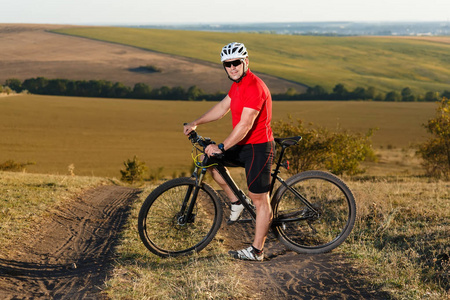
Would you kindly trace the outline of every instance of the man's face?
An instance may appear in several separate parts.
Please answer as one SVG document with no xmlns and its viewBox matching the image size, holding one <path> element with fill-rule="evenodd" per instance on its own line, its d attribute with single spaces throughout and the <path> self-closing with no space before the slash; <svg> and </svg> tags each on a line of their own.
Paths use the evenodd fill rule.
<svg viewBox="0 0 450 300">
<path fill-rule="evenodd" d="M 248 59 L 233 59 L 231 60 L 227 60 L 224 62 L 224 66 L 230 78 L 234 80 L 238 80 L 243 74 L 247 67 L 248 63 Z"/>
</svg>

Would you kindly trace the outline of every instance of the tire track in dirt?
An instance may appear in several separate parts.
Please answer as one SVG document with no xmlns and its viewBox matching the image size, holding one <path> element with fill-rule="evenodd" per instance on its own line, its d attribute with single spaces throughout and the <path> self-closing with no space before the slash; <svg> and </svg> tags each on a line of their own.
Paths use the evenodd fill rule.
<svg viewBox="0 0 450 300">
<path fill-rule="evenodd" d="M 265 247 L 265 262 L 257 262 L 237 261 L 235 262 L 243 265 L 244 274 L 240 275 L 251 283 L 249 290 L 254 295 L 251 299 L 363 299 L 391 299 L 388 293 L 378 290 L 365 280 L 371 274 L 366 270 L 359 270 L 351 264 L 350 259 L 337 251 L 329 253 L 312 255 L 298 254 L 289 250 L 277 240 L 273 233 L 269 232 Z M 253 240 L 254 223 L 243 224 L 239 222 L 229 226 L 224 222 L 218 234 L 224 236 L 224 244 L 231 249 L 242 249 L 250 246 Z M 229 217 L 229 205 L 223 192 L 219 192 L 224 208 L 224 220 Z"/>
<path fill-rule="evenodd" d="M 116 186 L 103 186 L 89 191 L 77 198 L 52 211 L 50 216 L 43 218 L 42 222 L 33 226 L 33 231 L 26 241 L 18 241 L 12 244 L 11 255 L 5 257 L 0 253 L 0 299 L 100 299 L 104 298 L 101 293 L 103 283 L 111 267 L 112 258 L 118 235 L 127 218 L 130 204 L 139 194 L 140 190 Z"/>
</svg>

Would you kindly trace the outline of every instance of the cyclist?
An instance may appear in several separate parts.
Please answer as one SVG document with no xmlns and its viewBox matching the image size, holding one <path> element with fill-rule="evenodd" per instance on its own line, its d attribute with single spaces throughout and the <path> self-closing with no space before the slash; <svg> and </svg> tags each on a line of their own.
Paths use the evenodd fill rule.
<svg viewBox="0 0 450 300">
<path fill-rule="evenodd" d="M 200 117 L 184 126 L 184 134 L 187 135 L 199 125 L 219 120 L 231 110 L 233 129 L 227 138 L 221 143 L 217 145 L 213 144 L 208 146 L 204 151 L 209 157 L 217 153 L 223 153 L 225 165 L 230 166 L 245 166 L 249 196 L 256 208 L 256 222 L 254 240 L 251 247 L 237 251 L 229 251 L 230 255 L 237 259 L 262 261 L 264 245 L 272 218 L 272 212 L 269 195 L 270 175 L 275 148 L 272 130 L 270 125 L 272 116 L 272 101 L 270 91 L 264 82 L 250 71 L 248 53 L 244 44 L 233 42 L 223 47 L 221 54 L 221 61 L 229 79 L 233 81 L 227 96 L 220 102 Z M 231 202 L 231 212 L 228 224 L 238 221 L 244 207 L 220 175 L 214 168 L 210 168 L 212 176 L 225 192 Z"/>
</svg>

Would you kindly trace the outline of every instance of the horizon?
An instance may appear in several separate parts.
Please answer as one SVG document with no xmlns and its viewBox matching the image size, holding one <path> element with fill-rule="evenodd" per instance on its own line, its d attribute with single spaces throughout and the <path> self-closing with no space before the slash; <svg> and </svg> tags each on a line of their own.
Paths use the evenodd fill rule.
<svg viewBox="0 0 450 300">
<path fill-rule="evenodd" d="M 82 22 L 78 23 L 58 22 L 0 22 L 0 24 L 7 25 L 21 24 L 28 25 L 51 25 L 96 26 L 126 27 L 141 26 L 222 26 L 222 25 L 239 27 L 240 26 L 256 25 L 297 24 L 372 24 L 370 25 L 378 24 L 382 24 L 386 25 L 391 24 L 443 24 L 448 23 L 450 26 L 450 19 L 446 20 L 413 20 L 405 21 L 407 20 L 395 21 L 388 20 L 374 21 L 354 21 L 350 20 L 348 21 L 344 20 L 338 21 L 277 21 L 257 22 L 259 21 L 251 22 L 243 22 L 239 23 L 231 22 L 156 22 L 158 23 L 150 22 Z"/>
<path fill-rule="evenodd" d="M 389 0 L 366 0 L 362 5 L 360 0 L 343 0 L 338 3 L 331 0 L 324 0 L 312 2 L 307 2 L 295 0 L 278 0 L 275 5 L 266 5 L 257 0 L 247 0 L 236 4 L 217 0 L 193 0 L 188 2 L 181 0 L 160 1 L 152 3 L 145 0 L 130 0 L 126 2 L 119 0 L 100 1 L 82 0 L 69 0 L 65 1 L 49 0 L 17 0 L 3 6 L 0 23 L 50 24 L 71 25 L 103 24 L 156 25 L 185 24 L 189 25 L 198 24 L 232 24 L 296 22 L 444 22 L 450 22 L 450 1 L 434 0 L 398 0 L 394 2 Z"/>
</svg>

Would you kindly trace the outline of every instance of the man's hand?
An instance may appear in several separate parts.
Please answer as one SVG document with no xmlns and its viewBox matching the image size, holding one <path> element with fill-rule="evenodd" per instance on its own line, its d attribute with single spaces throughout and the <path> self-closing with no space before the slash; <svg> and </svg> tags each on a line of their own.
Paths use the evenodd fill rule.
<svg viewBox="0 0 450 300">
<path fill-rule="evenodd" d="M 189 123 L 185 125 L 184 126 L 183 131 L 185 135 L 187 135 L 191 132 L 197 128 L 197 126 L 193 124 L 191 123 L 193 122 Z"/>
<path fill-rule="evenodd" d="M 215 154 L 221 154 L 222 152 L 218 147 L 216 144 L 212 144 L 208 145 L 205 149 L 205 153 L 210 157 L 214 155 Z"/>
</svg>

